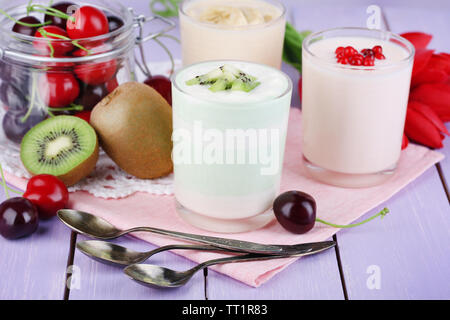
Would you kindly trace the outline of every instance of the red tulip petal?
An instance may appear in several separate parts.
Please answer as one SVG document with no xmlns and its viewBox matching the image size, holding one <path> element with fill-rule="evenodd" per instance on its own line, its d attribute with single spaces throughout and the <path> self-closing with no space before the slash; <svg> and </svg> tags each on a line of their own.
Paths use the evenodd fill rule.
<svg viewBox="0 0 450 320">
<path fill-rule="evenodd" d="M 450 55 L 446 55 L 442 53 L 438 53 L 440 54 L 433 54 L 427 66 L 427 68 L 435 69 L 443 71 L 450 75 Z"/>
<path fill-rule="evenodd" d="M 432 38 L 432 35 L 420 32 L 407 32 L 400 35 L 410 41 L 414 46 L 417 49 L 422 49 L 427 47 L 430 42 Z"/>
<path fill-rule="evenodd" d="M 443 148 L 442 140 L 441 136 L 437 128 L 426 118 L 421 114 L 413 109 L 408 109 L 407 112 L 405 127 L 405 132 L 409 139 L 413 140 L 421 144 L 428 146 L 432 148 Z"/>
<path fill-rule="evenodd" d="M 434 84 L 423 84 L 413 89 L 410 93 L 410 100 L 418 101 L 423 103 L 429 106 L 438 114 L 439 118 L 443 121 L 449 121 L 450 117 L 450 84 L 442 83 L 436 83 Z"/>
<path fill-rule="evenodd" d="M 433 69 L 428 66 L 426 68 L 417 74 L 413 77 L 412 76 L 411 87 L 415 87 L 421 84 L 428 83 L 435 83 L 444 82 L 446 81 L 448 77 L 447 73 L 443 70 L 435 69 Z"/>
<path fill-rule="evenodd" d="M 422 49 L 417 49 L 415 54 L 412 75 L 413 77 L 420 72 L 425 69 L 425 68 L 428 64 L 433 54 L 434 50 Z"/>
<path fill-rule="evenodd" d="M 406 134 L 403 134 L 402 144 L 401 149 L 402 150 L 406 149 L 409 143 L 408 136 L 407 138 Z"/>
<path fill-rule="evenodd" d="M 430 121 L 430 122 L 434 124 L 437 129 L 441 132 L 447 135 L 450 135 L 445 125 L 433 109 L 427 105 L 417 101 L 410 101 L 408 104 L 408 108 L 411 108 L 420 113 Z"/>
</svg>

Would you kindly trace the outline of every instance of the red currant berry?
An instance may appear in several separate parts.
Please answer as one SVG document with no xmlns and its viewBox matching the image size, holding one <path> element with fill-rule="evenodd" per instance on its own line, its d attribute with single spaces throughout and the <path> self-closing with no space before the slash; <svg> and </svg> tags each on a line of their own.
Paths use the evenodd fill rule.
<svg viewBox="0 0 450 320">
<path fill-rule="evenodd" d="M 337 55 L 341 53 L 343 53 L 344 49 L 344 47 L 340 46 L 342 47 L 338 47 L 335 51 L 336 56 Z"/>
<path fill-rule="evenodd" d="M 382 47 L 378 45 L 376 47 L 375 45 L 372 49 L 372 51 L 376 54 L 382 54 Z"/>
<path fill-rule="evenodd" d="M 357 54 L 356 48 L 355 50 L 352 46 L 348 46 L 344 48 L 344 53 L 346 57 L 348 57 L 353 56 L 356 52 Z"/>
<path fill-rule="evenodd" d="M 374 66 L 374 60 L 369 57 L 365 57 L 367 58 L 364 58 L 363 63 L 364 66 Z"/>
<path fill-rule="evenodd" d="M 384 60 L 385 58 L 385 56 L 381 53 L 377 53 L 376 55 L 375 53 L 375 58 L 379 60 Z"/>
</svg>

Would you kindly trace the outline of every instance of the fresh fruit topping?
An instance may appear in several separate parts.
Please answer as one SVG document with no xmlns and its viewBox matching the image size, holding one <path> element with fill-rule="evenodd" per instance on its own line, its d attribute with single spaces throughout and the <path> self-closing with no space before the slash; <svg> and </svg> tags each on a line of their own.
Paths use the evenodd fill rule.
<svg viewBox="0 0 450 320">
<path fill-rule="evenodd" d="M 316 217 L 316 200 L 310 195 L 300 191 L 288 191 L 278 196 L 273 203 L 273 211 L 279 223 L 287 230 L 296 234 L 302 234 L 311 230 L 314 226 L 316 221 L 335 228 L 350 228 L 362 225 L 374 219 L 379 216 L 384 217 L 389 211 L 386 207 L 378 213 L 369 218 L 358 223 L 346 225 L 340 225 L 328 222 L 325 221 Z"/>
<path fill-rule="evenodd" d="M 156 75 L 150 77 L 144 81 L 144 83 L 155 89 L 159 94 L 164 97 L 169 104 L 170 105 L 172 105 L 172 94 L 171 83 L 170 79 L 162 75 Z"/>
<path fill-rule="evenodd" d="M 20 154 L 22 162 L 25 167 L 32 175 L 45 174 L 50 174 L 55 176 L 62 180 L 66 186 L 70 186 L 76 183 L 91 173 L 95 167 L 98 157 L 99 148 L 96 134 L 93 128 L 86 122 L 77 117 L 71 116 L 57 116 L 48 119 L 40 123 L 30 130 L 25 136 L 22 141 Z"/>
<path fill-rule="evenodd" d="M 0 234 L 7 239 L 18 239 L 29 235 L 35 232 L 39 224 L 38 211 L 32 202 L 27 199 L 20 197 L 16 197 L 7 200 L 0 204 Z"/>
<path fill-rule="evenodd" d="M 172 109 L 165 99 L 152 88 L 146 84 L 135 82 L 128 82 L 121 85 L 105 98 L 93 109 L 91 117 L 91 124 L 99 135 L 99 139 L 104 150 L 116 164 L 126 172 L 139 178 L 146 179 L 158 178 L 172 172 L 173 166 L 171 157 L 172 147 Z"/>
<path fill-rule="evenodd" d="M 73 14 L 78 7 L 75 3 L 69 2 L 57 2 L 51 6 L 51 8 L 59 11 L 70 16 L 71 15 Z M 67 25 L 67 19 L 54 15 L 46 14 L 44 18 L 44 21 L 50 21 L 52 26 L 53 25 L 59 27 L 65 30 Z"/>
<path fill-rule="evenodd" d="M 116 74 L 117 68 L 117 63 L 115 59 L 109 60 L 104 62 L 92 63 L 77 65 L 74 70 L 77 77 L 85 83 L 91 85 L 98 85 L 103 84 L 112 78 Z"/>
<path fill-rule="evenodd" d="M 99 36 L 108 33 L 109 29 L 108 20 L 105 14 L 100 10 L 92 6 L 83 6 L 78 9 L 75 12 L 67 21 L 67 33 L 71 39 L 79 39 Z"/>
<path fill-rule="evenodd" d="M 43 174 L 33 177 L 29 180 L 23 197 L 31 201 L 35 205 L 38 210 L 40 218 L 47 219 L 55 216 L 58 210 L 66 208 L 69 200 L 69 194 L 67 188 L 64 183 L 53 175 Z"/>
<path fill-rule="evenodd" d="M 249 92 L 255 88 L 260 84 L 255 77 L 251 76 L 240 70 L 229 65 L 224 65 L 216 69 L 215 69 L 206 74 L 197 76 L 185 82 L 188 85 L 210 85 L 209 90 L 216 92 L 220 91 L 231 90 Z"/>
<path fill-rule="evenodd" d="M 79 84 L 75 77 L 71 73 L 65 72 L 53 72 L 51 73 L 47 73 L 41 76 L 39 83 L 39 90 L 43 100 L 46 105 L 53 108 L 59 108 L 67 106 L 74 102 L 78 96 L 80 92 Z"/>
<path fill-rule="evenodd" d="M 28 26 L 28 25 L 29 24 L 33 25 L 37 25 L 42 23 L 36 18 L 32 16 L 26 16 L 20 19 L 19 19 L 17 23 L 15 23 L 12 29 L 12 31 L 18 33 L 29 36 L 34 36 L 39 27 L 34 27 Z M 27 25 L 22 24 L 19 22 L 23 23 L 27 24 Z"/>
<path fill-rule="evenodd" d="M 67 32 L 63 29 L 56 26 L 50 26 L 52 25 L 39 28 L 34 35 L 37 39 L 33 43 L 34 48 L 42 55 L 48 55 L 58 57 L 63 56 L 67 53 L 73 50 L 74 46 L 70 41 L 64 41 L 65 39 L 69 39 Z"/>
<path fill-rule="evenodd" d="M 369 48 L 365 48 L 360 51 L 360 54 L 354 47 L 350 46 L 342 47 L 343 46 L 338 47 L 335 51 L 335 55 L 338 63 L 344 65 L 349 64 L 353 66 L 374 66 L 375 62 L 375 59 L 382 60 L 386 58 L 382 53 L 382 47 L 378 45 L 370 49 Z"/>
</svg>

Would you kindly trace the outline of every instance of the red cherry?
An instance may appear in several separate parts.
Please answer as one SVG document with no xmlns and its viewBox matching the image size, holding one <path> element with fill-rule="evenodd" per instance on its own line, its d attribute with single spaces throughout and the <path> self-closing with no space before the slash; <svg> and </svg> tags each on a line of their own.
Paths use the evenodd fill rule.
<svg viewBox="0 0 450 320">
<path fill-rule="evenodd" d="M 34 35 L 37 39 L 33 41 L 33 47 L 40 53 L 47 56 L 51 54 L 53 48 L 54 52 L 54 56 L 59 57 L 64 55 L 74 49 L 71 41 L 65 41 L 54 36 L 50 35 L 44 36 L 46 32 L 51 34 L 55 34 L 60 36 L 68 38 L 68 35 L 66 31 L 56 26 L 49 25 L 39 28 Z M 53 39 L 57 41 L 48 40 Z"/>
<path fill-rule="evenodd" d="M 372 50 L 374 53 L 375 54 L 382 54 L 382 47 L 379 45 L 375 46 L 372 48 Z"/>
<path fill-rule="evenodd" d="M 105 14 L 100 10 L 94 7 L 90 6 L 81 6 L 67 21 L 67 33 L 71 39 L 79 39 L 99 36 L 108 33 L 109 29 L 108 20 Z"/>
<path fill-rule="evenodd" d="M 164 97 L 169 104 L 170 105 L 172 105 L 172 96 L 171 81 L 167 77 L 160 75 L 155 75 L 145 80 L 144 83 L 148 85 L 153 88 Z"/>
<path fill-rule="evenodd" d="M 114 77 L 112 78 L 106 82 L 106 87 L 109 93 L 115 90 L 119 85 L 118 81 L 116 77 Z"/>
<path fill-rule="evenodd" d="M 15 239 L 27 236 L 35 232 L 38 226 L 39 222 L 38 210 L 32 202 L 22 197 L 17 197 L 15 198 L 11 198 L 0 204 L 0 234 L 7 239 Z"/>
<path fill-rule="evenodd" d="M 375 56 L 376 59 L 380 60 L 384 60 L 385 58 L 385 56 L 381 53 L 376 53 Z"/>
<path fill-rule="evenodd" d="M 87 84 L 94 85 L 98 85 L 106 83 L 109 80 L 115 75 L 117 68 L 117 64 L 116 60 L 108 60 L 108 61 L 96 63 L 90 63 L 76 66 L 74 70 L 78 78 Z"/>
<path fill-rule="evenodd" d="M 91 113 L 91 111 L 83 111 L 76 113 L 74 116 L 78 117 L 84 120 L 89 123 L 90 123 Z"/>
<path fill-rule="evenodd" d="M 74 76 L 69 73 L 56 72 L 54 73 L 47 73 L 40 78 L 39 85 L 39 90 L 41 94 L 45 104 L 51 107 L 55 108 L 64 107 L 71 104 L 79 96 L 80 90 L 78 82 Z"/>
<path fill-rule="evenodd" d="M 27 187 L 23 197 L 29 200 L 37 207 L 40 218 L 47 219 L 56 215 L 57 211 L 66 208 L 69 200 L 69 194 L 67 188 L 61 180 L 52 175 L 42 174 L 32 177 L 28 182 Z"/>
<path fill-rule="evenodd" d="M 313 197 L 301 191 L 288 191 L 278 196 L 273 203 L 273 210 L 278 221 L 286 230 L 296 234 L 302 234 L 307 232 L 313 228 L 316 220 L 316 203 Z"/>
<path fill-rule="evenodd" d="M 90 55 L 104 53 L 109 51 L 113 48 L 110 44 L 102 43 L 99 44 L 98 41 L 93 42 L 95 43 L 91 43 L 83 44 L 84 48 L 88 49 L 90 51 L 88 51 L 81 49 L 76 50 L 72 52 L 72 56 L 79 57 L 83 57 L 88 55 L 89 53 Z"/>
</svg>

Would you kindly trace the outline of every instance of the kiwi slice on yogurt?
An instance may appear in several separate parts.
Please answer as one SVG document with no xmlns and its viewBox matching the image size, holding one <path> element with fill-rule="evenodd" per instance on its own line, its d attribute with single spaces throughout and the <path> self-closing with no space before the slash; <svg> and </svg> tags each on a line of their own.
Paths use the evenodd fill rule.
<svg viewBox="0 0 450 320">
<path fill-rule="evenodd" d="M 185 82 L 188 85 L 210 85 L 209 90 L 213 92 L 223 91 L 228 90 L 249 92 L 255 88 L 261 83 L 257 81 L 257 78 L 250 75 L 230 65 L 223 65 L 218 68 L 211 71 L 206 74 L 199 75 Z"/>
<path fill-rule="evenodd" d="M 57 116 L 48 119 L 40 123 L 31 129 L 24 137 L 22 141 L 20 155 L 22 162 L 25 167 L 32 175 L 45 174 L 50 174 L 59 178 L 68 186 L 73 185 L 91 173 L 94 169 L 98 159 L 99 149 L 97 136 L 95 130 L 85 121 L 77 117 L 71 116 Z"/>
</svg>

